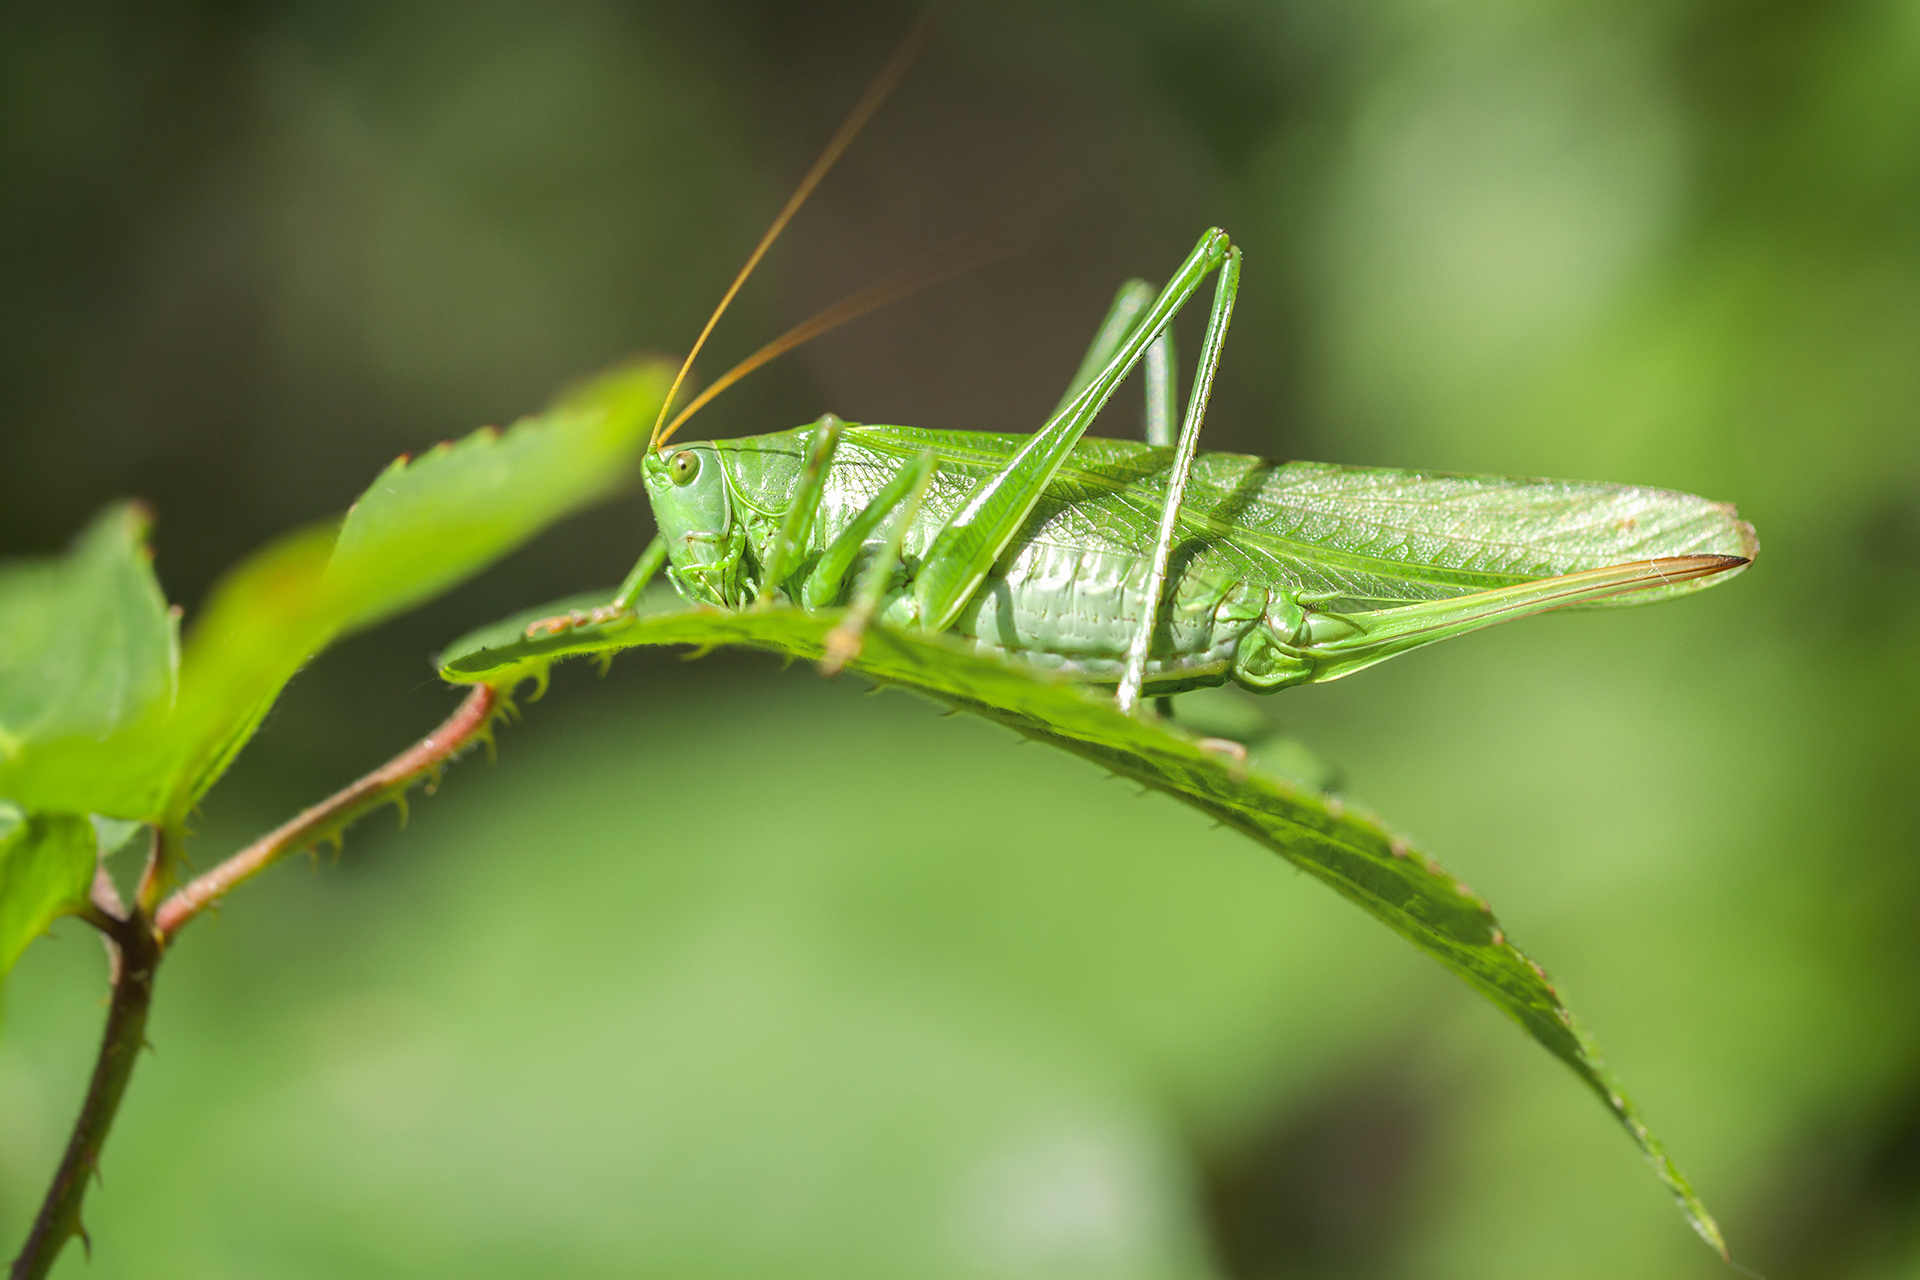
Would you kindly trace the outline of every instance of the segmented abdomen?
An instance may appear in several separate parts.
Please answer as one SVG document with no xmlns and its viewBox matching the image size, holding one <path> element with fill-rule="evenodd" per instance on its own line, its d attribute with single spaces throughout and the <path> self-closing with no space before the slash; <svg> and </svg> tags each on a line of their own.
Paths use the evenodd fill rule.
<svg viewBox="0 0 1920 1280">
<path fill-rule="evenodd" d="M 1094 681 L 1118 680 L 1145 605 L 1151 545 L 1135 553 L 1094 550 L 1037 540 L 1029 541 L 989 575 L 952 628 L 981 646 L 1050 669 Z M 1149 685 L 1176 681 L 1197 684 L 1221 683 L 1228 678 L 1240 641 L 1264 617 L 1266 591 L 1196 573 L 1180 574 L 1162 609 L 1148 664 Z"/>
</svg>

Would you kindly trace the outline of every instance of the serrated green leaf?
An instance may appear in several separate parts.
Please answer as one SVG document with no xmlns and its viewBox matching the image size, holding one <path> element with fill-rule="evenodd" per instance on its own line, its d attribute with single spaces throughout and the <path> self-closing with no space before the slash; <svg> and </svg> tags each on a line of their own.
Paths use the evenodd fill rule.
<svg viewBox="0 0 1920 1280">
<path fill-rule="evenodd" d="M 1508 940 L 1488 905 L 1456 877 L 1371 817 L 1338 799 L 1203 748 L 1197 739 L 1164 722 L 1123 716 L 1105 696 L 936 637 L 875 627 L 851 669 L 1013 728 L 1181 800 L 1271 849 L 1340 892 L 1459 975 L 1568 1067 L 1595 1093 L 1629 1132 L 1698 1233 L 1725 1257 L 1725 1246 L 1713 1219 L 1613 1079 L 1599 1052 L 1538 966 Z M 611 591 L 529 611 L 460 639 L 441 657 L 442 675 L 450 681 L 510 687 L 526 679 L 542 681 L 553 661 L 647 645 L 738 646 L 816 661 L 841 612 L 767 609 L 727 612 L 685 607 L 667 591 L 650 595 L 636 616 L 528 639 L 528 623 L 609 598 Z"/>
<path fill-rule="evenodd" d="M 553 409 L 502 432 L 488 429 L 389 467 L 341 521 L 296 532 L 245 561 L 223 580 L 187 635 L 176 700 L 123 729 L 104 744 L 67 736 L 0 765 L 0 792 L 35 810 L 82 811 L 170 825 L 180 822 L 231 763 L 294 674 L 334 640 L 412 607 L 470 577 L 557 521 L 625 484 L 668 384 L 671 369 L 648 362 L 624 367 L 565 396 Z"/>
<path fill-rule="evenodd" d="M 119 819 L 161 822 L 187 809 L 175 796 L 198 796 L 251 733 L 288 677 L 330 637 L 319 590 L 335 532 L 327 525 L 291 535 L 251 558 L 222 581 L 188 637 L 182 662 L 179 693 L 170 707 L 157 709 L 104 742 L 71 736 L 48 743 L 0 766 L 0 792 L 38 810 L 91 812 Z"/>
<path fill-rule="evenodd" d="M 117 808 L 97 803 L 95 811 L 168 823 L 180 819 L 220 775 L 256 729 L 289 679 L 339 633 L 340 606 L 327 586 L 326 571 L 337 532 L 330 523 L 296 532 L 258 552 L 223 579 L 189 632 L 183 657 L 180 695 L 171 714 L 140 724 L 127 737 L 128 758 L 144 764 L 139 791 L 119 799 Z"/>
<path fill-rule="evenodd" d="M 502 433 L 488 429 L 389 467 L 351 508 L 340 527 L 295 535 L 247 562 L 230 577 L 188 637 L 179 710 L 164 730 L 180 741 L 165 793 L 148 801 L 164 821 L 183 816 L 231 762 L 292 675 L 337 636 L 372 625 L 463 581 L 564 516 L 619 487 L 667 388 L 670 369 L 648 362 L 618 371 L 563 399 L 554 409 Z"/>
<path fill-rule="evenodd" d="M 13 805 L 0 804 L 0 977 L 4 977 L 28 943 L 60 916 L 71 912 L 86 904 L 93 876 L 96 854 L 95 830 L 85 816 L 56 814 L 26 814 Z"/>
<path fill-rule="evenodd" d="M 621 377 L 603 378 L 572 393 L 543 417 L 520 424 L 503 434 L 489 428 L 415 458 L 396 460 L 348 511 L 328 566 L 328 589 L 338 597 L 342 629 L 361 628 L 437 595 L 509 551 L 560 516 L 610 491 L 628 477 L 627 466 L 667 391 L 670 369 L 650 362 Z"/>
<path fill-rule="evenodd" d="M 0 564 L 0 757 L 14 757 L 38 743 L 69 736 L 104 738 L 172 694 L 178 655 L 175 623 L 152 571 L 146 546 L 147 514 L 135 504 L 119 504 L 100 513 L 65 556 Z"/>
</svg>

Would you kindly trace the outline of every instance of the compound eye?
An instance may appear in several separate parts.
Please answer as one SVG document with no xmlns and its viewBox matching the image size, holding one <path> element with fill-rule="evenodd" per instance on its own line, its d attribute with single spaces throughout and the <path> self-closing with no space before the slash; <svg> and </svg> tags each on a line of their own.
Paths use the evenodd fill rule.
<svg viewBox="0 0 1920 1280">
<path fill-rule="evenodd" d="M 669 474 L 676 485 L 683 486 L 691 482 L 699 474 L 700 462 L 698 455 L 691 451 L 680 451 L 671 457 L 668 464 Z"/>
</svg>

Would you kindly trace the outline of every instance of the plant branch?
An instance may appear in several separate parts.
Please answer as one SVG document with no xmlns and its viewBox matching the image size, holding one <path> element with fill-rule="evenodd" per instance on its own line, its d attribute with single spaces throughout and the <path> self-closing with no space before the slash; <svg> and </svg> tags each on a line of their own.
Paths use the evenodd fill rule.
<svg viewBox="0 0 1920 1280">
<path fill-rule="evenodd" d="M 182 832 L 177 825 L 164 823 L 157 826 L 135 892 L 135 903 L 143 913 L 152 916 L 165 890 L 170 869 L 180 864 Z"/>
<path fill-rule="evenodd" d="M 477 685 L 448 720 L 411 748 L 319 804 L 313 806 L 174 892 L 159 908 L 154 919 L 156 933 L 163 948 L 184 925 L 236 887 L 287 854 L 303 851 L 338 835 L 350 822 L 384 802 L 402 803 L 405 792 L 424 776 L 436 775 L 443 766 L 485 736 L 502 703 L 501 694 L 489 685 Z"/>
<path fill-rule="evenodd" d="M 138 898 L 131 909 L 125 907 L 104 868 L 98 868 L 89 901 L 79 914 L 105 936 L 112 961 L 112 995 L 102 1043 L 82 1109 L 48 1193 L 10 1273 L 10 1280 L 41 1280 L 49 1273 L 66 1242 L 75 1235 L 87 1239 L 80 1219 L 89 1176 L 97 1171 L 99 1156 L 142 1046 L 156 972 L 168 941 L 186 922 L 280 857 L 338 835 L 351 821 L 378 804 L 401 801 L 406 790 L 485 736 L 503 701 L 490 686 L 476 686 L 452 716 L 428 737 L 326 801 L 311 808 L 172 894 L 150 919 Z M 159 832 L 142 882 L 145 891 L 159 858 Z"/>
<path fill-rule="evenodd" d="M 96 863 L 94 880 L 90 892 L 89 905 L 91 910 L 85 913 L 90 922 L 103 933 L 112 933 L 112 926 L 110 922 L 124 920 L 128 914 L 103 858 Z"/>
<path fill-rule="evenodd" d="M 145 916 L 136 910 L 128 915 L 110 915 L 97 900 L 87 918 L 105 934 L 112 962 L 112 996 L 103 1040 L 82 1109 L 48 1193 L 10 1273 L 12 1280 L 40 1280 L 49 1273 L 66 1241 L 75 1235 L 87 1240 L 80 1216 L 89 1176 L 97 1171 L 98 1158 L 141 1047 L 162 946 Z"/>
</svg>

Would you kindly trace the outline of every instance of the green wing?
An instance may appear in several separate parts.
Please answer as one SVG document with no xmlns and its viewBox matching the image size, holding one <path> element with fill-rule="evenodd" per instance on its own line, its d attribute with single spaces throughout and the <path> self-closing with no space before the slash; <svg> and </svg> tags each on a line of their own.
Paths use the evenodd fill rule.
<svg viewBox="0 0 1920 1280">
<path fill-rule="evenodd" d="M 1370 610 L 1441 599 L 1627 563 L 1679 556 L 1754 557 L 1757 539 L 1731 505 L 1673 491 L 1642 486 L 1271 461 L 1241 454 L 1204 453 L 1196 461 L 1182 515 L 1182 552 L 1193 569 L 1323 598 L 1335 610 Z M 1139 550 L 1157 528 L 1172 451 L 1129 441 L 1090 437 L 1082 441 L 1029 524 L 1030 539 L 1110 551 Z M 958 492 L 1005 463 L 1025 437 L 867 425 L 849 433 L 871 460 L 848 458 L 850 468 L 876 470 L 931 446 Z M 1647 603 L 1723 581 L 1731 571 L 1580 603 L 1575 608 Z M 945 518 L 931 499 L 927 518 Z"/>
</svg>

